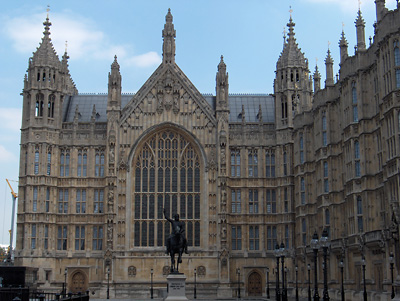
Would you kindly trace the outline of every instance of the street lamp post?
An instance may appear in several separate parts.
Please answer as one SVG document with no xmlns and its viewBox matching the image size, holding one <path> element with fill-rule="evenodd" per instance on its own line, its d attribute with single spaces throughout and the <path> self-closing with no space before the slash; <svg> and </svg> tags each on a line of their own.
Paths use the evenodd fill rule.
<svg viewBox="0 0 400 301">
<path fill-rule="evenodd" d="M 241 298 L 240 293 L 240 268 L 237 268 L 238 282 L 238 296 L 239 300 Z"/>
<path fill-rule="evenodd" d="M 363 299 L 365 301 L 367 301 L 367 297 L 366 284 L 365 275 L 366 263 L 364 255 L 362 258 L 362 262 L 363 278 L 363 288 L 364 286 Z"/>
<path fill-rule="evenodd" d="M 270 298 L 269 285 L 269 267 L 267 267 L 267 298 L 269 299 Z"/>
<path fill-rule="evenodd" d="M 310 245 L 313 250 L 314 254 L 314 280 L 315 282 L 314 301 L 319 301 L 320 299 L 318 292 L 318 288 L 317 269 L 317 258 L 319 245 L 318 240 L 318 235 L 316 231 L 315 231 L 311 241 L 311 243 Z"/>
<path fill-rule="evenodd" d="M 64 281 L 64 289 L 63 294 L 64 298 L 66 296 L 67 288 L 67 268 L 65 268 L 64 273 L 65 278 Z"/>
<path fill-rule="evenodd" d="M 108 266 L 107 271 L 107 299 L 111 299 L 109 297 L 109 285 L 110 273 L 110 269 Z"/>
<path fill-rule="evenodd" d="M 341 276 L 341 301 L 345 301 L 344 286 L 344 266 L 343 259 L 342 259 L 339 264 L 340 268 Z"/>
<path fill-rule="evenodd" d="M 195 267 L 194 272 L 194 299 L 197 299 L 196 284 L 196 278 L 197 270 Z"/>
<path fill-rule="evenodd" d="M 394 299 L 395 295 L 395 293 L 393 284 L 394 274 L 393 276 L 394 264 L 394 256 L 392 252 L 390 252 L 389 263 L 390 261 L 391 278 L 391 299 Z"/>
<path fill-rule="evenodd" d="M 151 299 L 153 299 L 153 269 L 151 269 L 151 290 L 150 291 Z"/>
<path fill-rule="evenodd" d="M 285 265 L 284 272 L 284 285 L 285 289 L 284 294 L 284 300 L 287 301 L 288 301 L 287 292 L 287 276 L 288 270 L 286 266 Z"/>
<path fill-rule="evenodd" d="M 327 253 L 330 243 L 328 239 L 328 232 L 326 228 L 325 228 L 320 239 L 320 244 L 323 250 L 323 264 L 324 282 L 323 297 L 323 301 L 329 301 L 328 287 L 327 278 Z"/>
<path fill-rule="evenodd" d="M 309 301 L 313 300 L 311 298 L 311 281 L 310 276 L 311 268 L 310 264 L 307 265 L 308 275 L 308 301 Z"/>
<path fill-rule="evenodd" d="M 285 255 L 285 246 L 283 242 L 281 242 L 280 249 L 281 260 L 282 268 L 281 266 L 282 274 L 282 301 L 287 301 L 287 295 L 285 285 L 285 269 L 284 265 Z"/>
<path fill-rule="evenodd" d="M 296 289 L 295 293 L 296 301 L 299 301 L 298 286 L 298 267 L 296 264 L 295 269 L 295 289 Z"/>
<path fill-rule="evenodd" d="M 275 255 L 277 260 L 276 277 L 276 301 L 280 301 L 280 291 L 279 274 L 279 261 L 280 253 L 279 249 L 280 249 L 279 245 L 277 242 L 275 249 Z"/>
</svg>

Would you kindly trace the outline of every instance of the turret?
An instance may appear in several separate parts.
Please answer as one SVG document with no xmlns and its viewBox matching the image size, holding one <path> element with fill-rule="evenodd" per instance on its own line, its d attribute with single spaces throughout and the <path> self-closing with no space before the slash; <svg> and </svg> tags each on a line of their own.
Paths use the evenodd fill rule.
<svg viewBox="0 0 400 301">
<path fill-rule="evenodd" d="M 115 54 L 114 60 L 111 66 L 111 72 L 109 72 L 108 79 L 108 110 L 112 109 L 113 108 L 119 110 L 121 106 L 122 78 L 120 72 L 120 66 L 117 61 L 117 57 Z"/>
<path fill-rule="evenodd" d="M 334 85 L 333 68 L 333 60 L 331 56 L 330 50 L 328 48 L 327 55 L 327 56 L 325 60 L 326 70 L 326 74 L 325 87 L 332 86 Z"/>
<path fill-rule="evenodd" d="M 344 31 L 342 29 L 342 33 L 341 38 L 339 42 L 340 52 L 340 63 L 342 64 L 348 56 L 348 43 L 345 37 Z"/>
<path fill-rule="evenodd" d="M 162 32 L 163 40 L 163 63 L 170 64 L 174 63 L 175 61 L 175 43 L 176 31 L 172 22 L 174 20 L 173 19 L 170 8 L 169 10 L 168 8 L 168 12 L 166 16 L 166 24 L 165 22 L 164 28 Z"/>
<path fill-rule="evenodd" d="M 302 111 L 306 111 L 311 108 L 312 90 L 312 79 L 309 77 L 308 62 L 304 55 L 299 48 L 295 38 L 294 28 L 295 24 L 290 16 L 288 27 L 288 37 L 283 47 L 283 50 L 278 60 L 276 70 L 276 76 L 274 84 L 275 100 L 275 117 L 277 129 L 282 129 L 293 126 L 293 119 L 294 115 Z"/>
<path fill-rule="evenodd" d="M 218 71 L 216 75 L 216 95 L 217 105 L 216 110 L 219 111 L 224 111 L 228 110 L 229 106 L 228 93 L 229 91 L 228 74 L 226 71 L 226 64 L 224 63 L 223 56 L 221 56 L 221 59 L 219 64 L 218 65 Z"/>
<path fill-rule="evenodd" d="M 314 84 L 314 93 L 315 93 L 320 90 L 320 84 L 321 76 L 318 69 L 318 67 L 316 64 L 314 74 L 313 73 Z"/>
<path fill-rule="evenodd" d="M 62 117 L 62 104 L 65 96 L 70 95 L 77 94 L 77 90 L 70 76 L 68 68 L 68 56 L 66 51 L 61 62 L 60 61 L 51 41 L 50 36 L 50 28 L 51 24 L 48 15 L 43 25 L 44 25 L 44 35 L 40 44 L 29 60 L 28 70 L 24 80 L 23 99 L 23 112 L 22 129 L 32 125 L 37 125 L 53 127 L 61 127 Z"/>
<path fill-rule="evenodd" d="M 358 16 L 355 22 L 356 26 L 357 38 L 357 49 L 358 51 L 362 51 L 366 49 L 365 38 L 365 22 L 362 16 L 361 11 L 359 8 L 358 12 Z"/>
</svg>

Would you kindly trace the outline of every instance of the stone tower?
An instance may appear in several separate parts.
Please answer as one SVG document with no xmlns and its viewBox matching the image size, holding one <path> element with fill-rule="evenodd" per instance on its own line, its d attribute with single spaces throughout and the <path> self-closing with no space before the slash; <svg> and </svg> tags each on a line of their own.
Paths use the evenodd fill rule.
<svg viewBox="0 0 400 301">
<path fill-rule="evenodd" d="M 276 67 L 276 76 L 274 84 L 275 102 L 275 108 L 276 128 L 278 129 L 293 128 L 293 118 L 296 113 L 309 110 L 311 107 L 312 87 L 312 81 L 309 77 L 308 61 L 305 57 L 298 45 L 294 36 L 295 35 L 294 30 L 295 23 L 293 21 L 291 16 L 289 22 L 287 25 L 289 29 L 288 37 L 284 44 L 283 50 L 278 60 Z"/>
<path fill-rule="evenodd" d="M 50 36 L 50 28 L 51 24 L 48 15 L 44 23 L 44 35 L 39 46 L 30 59 L 27 71 L 24 80 L 24 87 L 22 92 L 23 100 L 23 113 L 21 133 L 21 142 L 20 163 L 20 187 L 24 187 L 19 194 L 20 202 L 19 212 L 33 213 L 33 217 L 24 217 L 27 222 L 26 226 L 19 223 L 17 228 L 19 235 L 17 241 L 19 247 L 23 246 L 29 233 L 43 233 L 49 229 L 41 229 L 42 225 L 37 227 L 29 224 L 30 219 L 42 219 L 34 214 L 47 213 L 51 211 L 50 199 L 57 198 L 57 181 L 55 177 L 59 172 L 56 163 L 61 154 L 63 162 L 69 161 L 69 154 L 63 154 L 59 147 L 59 140 L 63 119 L 63 102 L 68 95 L 74 95 L 78 92 L 70 76 L 68 68 L 68 56 L 66 50 L 60 61 L 51 41 Z M 69 169 L 63 169 L 63 173 L 70 173 Z M 43 186 L 46 182 L 47 187 Z"/>
</svg>

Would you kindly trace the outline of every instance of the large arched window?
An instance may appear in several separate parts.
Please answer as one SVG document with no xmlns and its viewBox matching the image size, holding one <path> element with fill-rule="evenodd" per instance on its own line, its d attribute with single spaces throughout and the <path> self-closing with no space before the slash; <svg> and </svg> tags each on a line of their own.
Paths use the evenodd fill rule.
<svg viewBox="0 0 400 301">
<path fill-rule="evenodd" d="M 133 206 L 135 223 L 134 230 L 134 246 L 165 246 L 165 240 L 170 233 L 170 223 L 164 220 L 163 209 L 165 208 L 167 216 L 171 218 L 176 213 L 180 214 L 180 219 L 185 223 L 188 246 L 200 246 L 200 212 L 201 186 L 200 157 L 193 145 L 183 136 L 172 130 L 164 130 L 149 137 L 136 152 L 133 163 L 133 185 L 134 189 Z"/>
</svg>

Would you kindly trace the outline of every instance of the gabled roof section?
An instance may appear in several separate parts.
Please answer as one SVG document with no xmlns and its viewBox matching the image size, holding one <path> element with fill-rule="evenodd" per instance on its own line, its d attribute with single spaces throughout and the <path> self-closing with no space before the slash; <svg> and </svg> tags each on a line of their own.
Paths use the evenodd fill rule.
<svg viewBox="0 0 400 301">
<path fill-rule="evenodd" d="M 47 66 L 51 67 L 60 68 L 61 67 L 61 63 L 52 43 L 50 37 L 50 29 L 51 23 L 48 16 L 47 16 L 46 20 L 43 24 L 45 28 L 44 33 L 43 31 L 44 36 L 42 37 L 42 41 L 36 51 L 34 52 L 30 63 L 37 66 Z"/>
</svg>

